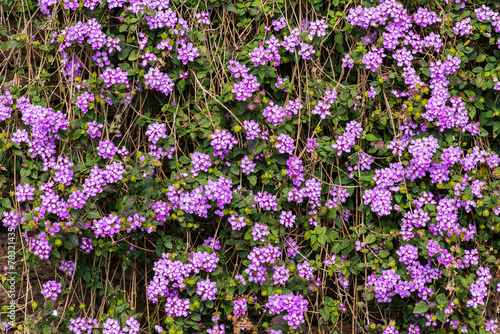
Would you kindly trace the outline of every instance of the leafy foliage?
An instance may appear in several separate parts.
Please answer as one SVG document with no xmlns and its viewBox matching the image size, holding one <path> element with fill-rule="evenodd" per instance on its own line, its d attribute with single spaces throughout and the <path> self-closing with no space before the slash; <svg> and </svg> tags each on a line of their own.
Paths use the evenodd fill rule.
<svg viewBox="0 0 500 334">
<path fill-rule="evenodd" d="M 41 308 L 33 298 L 32 284 L 18 284 L 17 298 L 26 315 L 15 320 L 4 318 L 0 327 L 27 332 L 98 333 L 204 333 L 243 332 L 292 333 L 301 331 L 387 333 L 495 332 L 498 314 L 500 209 L 498 73 L 500 14 L 494 1 L 297 1 L 211 1 L 42 0 L 38 2 L 6 0 L 1 5 L 0 185 L 2 193 L 0 215 L 5 230 L 16 235 L 19 265 L 9 264 L 2 278 L 8 292 L 10 274 L 19 283 L 43 265 L 54 268 L 41 290 L 45 300 Z"/>
</svg>

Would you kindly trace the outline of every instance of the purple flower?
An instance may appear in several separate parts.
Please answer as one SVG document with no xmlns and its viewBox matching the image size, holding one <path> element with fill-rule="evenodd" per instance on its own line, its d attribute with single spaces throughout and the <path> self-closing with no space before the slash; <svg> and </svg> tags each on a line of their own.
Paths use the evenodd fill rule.
<svg viewBox="0 0 500 334">
<path fill-rule="evenodd" d="M 363 55 L 362 63 L 366 66 L 366 68 L 374 72 L 376 71 L 378 67 L 382 64 L 383 60 L 386 56 L 383 49 L 377 49 L 376 47 L 372 47 L 371 51 Z"/>
<path fill-rule="evenodd" d="M 250 71 L 250 69 L 244 65 L 242 65 L 238 62 L 234 60 L 230 60 L 229 63 L 229 65 L 227 67 L 234 77 L 237 78 L 244 77 L 242 76 Z"/>
<path fill-rule="evenodd" d="M 35 187 L 31 187 L 28 183 L 23 185 L 19 184 L 16 188 L 15 192 L 16 200 L 19 202 L 23 202 L 28 200 L 32 201 L 34 198 L 34 193 L 36 189 Z"/>
<path fill-rule="evenodd" d="M 196 293 L 201 296 L 202 301 L 209 300 L 214 300 L 216 299 L 215 294 L 217 293 L 216 282 L 213 282 L 208 279 L 207 280 L 198 282 L 197 284 L 197 288 Z"/>
<path fill-rule="evenodd" d="M 115 154 L 116 153 L 118 149 L 111 140 L 104 140 L 99 142 L 99 145 L 97 149 L 98 150 L 98 154 L 104 158 L 113 159 Z"/>
<path fill-rule="evenodd" d="M 255 223 L 254 228 L 253 226 L 252 231 L 251 233 L 253 237 L 253 240 L 256 241 L 264 242 L 265 241 L 265 237 L 270 234 L 269 229 L 268 231 L 268 226 L 263 224 Z"/>
<path fill-rule="evenodd" d="M 258 204 L 262 209 L 269 210 L 277 210 L 277 199 L 275 195 L 268 194 L 266 191 L 262 192 L 259 191 L 254 197 L 255 204 L 254 205 Z"/>
<path fill-rule="evenodd" d="M 361 124 L 355 121 L 352 121 L 347 124 L 344 134 L 338 137 L 338 138 L 332 146 L 333 148 L 338 150 L 337 155 L 340 156 L 343 152 L 350 153 L 351 147 L 355 145 L 355 140 L 360 136 L 363 131 Z"/>
<path fill-rule="evenodd" d="M 145 134 L 148 136 L 148 139 L 151 143 L 156 144 L 160 139 L 164 139 L 167 137 L 166 132 L 166 128 L 165 124 L 164 124 L 156 122 L 149 125 L 147 130 Z"/>
<path fill-rule="evenodd" d="M 240 230 L 247 225 L 247 224 L 244 217 L 240 215 L 232 215 L 228 218 L 228 222 L 231 224 L 231 228 L 234 230 Z"/>
<path fill-rule="evenodd" d="M 283 107 L 278 105 L 275 105 L 273 101 L 270 101 L 268 106 L 263 110 L 263 116 L 266 117 L 267 121 L 276 126 L 280 124 L 284 118 L 285 118 L 286 114 Z"/>
<path fill-rule="evenodd" d="M 281 134 L 276 138 L 277 142 L 275 146 L 279 151 L 281 153 L 293 154 L 293 152 L 295 148 L 294 140 L 287 134 Z"/>
<path fill-rule="evenodd" d="M 457 21 L 453 29 L 453 34 L 462 36 L 471 34 L 473 26 L 470 23 L 472 18 L 468 17 L 461 21 Z"/>
<path fill-rule="evenodd" d="M 148 71 L 148 73 L 144 75 L 145 83 L 143 83 L 151 89 L 154 89 L 164 94 L 164 95 L 168 95 L 172 92 L 174 87 L 174 83 L 172 79 L 166 74 L 161 72 L 157 67 L 151 67 Z"/>
<path fill-rule="evenodd" d="M 485 322 L 485 331 L 488 332 L 488 331 L 492 333 L 497 333 L 497 330 L 498 326 L 495 319 L 490 319 L 489 321 Z"/>
<path fill-rule="evenodd" d="M 75 263 L 76 262 L 72 261 L 61 260 L 61 264 L 59 268 L 62 271 L 66 273 L 66 275 L 71 276 L 72 276 L 73 272 L 75 268 Z"/>
<path fill-rule="evenodd" d="M 77 97 L 77 101 L 76 103 L 77 107 L 79 107 L 83 113 L 87 113 L 88 111 L 89 102 L 90 103 L 95 101 L 95 99 L 94 94 L 93 94 L 89 92 L 85 92 L 83 93 Z"/>
<path fill-rule="evenodd" d="M 259 124 L 253 120 L 247 121 L 245 119 L 243 127 L 247 132 L 246 135 L 246 139 L 249 140 L 254 140 L 252 139 L 258 138 L 261 131 L 259 127 Z"/>
<path fill-rule="evenodd" d="M 315 150 L 319 145 L 316 141 L 316 139 L 314 138 L 307 138 L 307 146 L 306 150 L 311 153 L 312 152 L 316 151 Z"/>
<path fill-rule="evenodd" d="M 247 174 L 253 173 L 254 169 L 257 164 L 251 160 L 250 159 L 246 154 L 242 159 L 240 165 L 242 172 L 242 173 Z"/>
<path fill-rule="evenodd" d="M 239 300 L 234 300 L 233 304 L 234 302 L 233 314 L 238 317 L 240 316 L 244 316 L 247 310 L 247 306 L 246 299 L 237 299 Z"/>
<path fill-rule="evenodd" d="M 62 292 L 62 284 L 52 280 L 43 284 L 41 293 L 43 294 L 46 299 L 49 299 L 56 300 L 58 296 L 58 294 Z"/>
<path fill-rule="evenodd" d="M 222 160 L 228 152 L 234 147 L 234 145 L 238 144 L 238 140 L 227 130 L 223 129 L 217 129 L 210 137 L 211 141 L 210 143 L 214 150 L 214 156 L 220 156 Z"/>
<path fill-rule="evenodd" d="M 239 83 L 235 83 L 231 92 L 236 95 L 235 99 L 239 101 L 247 101 L 252 95 L 254 93 L 259 89 L 260 85 L 257 78 L 253 75 L 245 73 L 241 73 L 242 79 Z"/>
<path fill-rule="evenodd" d="M 313 46 L 309 44 L 301 42 L 300 44 L 301 48 L 298 53 L 304 59 L 308 60 L 311 58 L 310 56 L 315 53 L 314 50 Z"/>
<path fill-rule="evenodd" d="M 306 280 L 311 280 L 315 277 L 314 276 L 313 272 L 314 268 L 310 266 L 308 262 L 303 262 L 297 266 L 298 274 L 298 276 L 303 278 Z"/>
<path fill-rule="evenodd" d="M 207 172 L 208 170 L 211 166 L 211 160 L 209 155 L 205 154 L 195 151 L 191 156 L 191 161 L 193 165 L 193 168 L 191 168 L 191 172 L 193 176 L 198 176 L 198 171 L 203 171 Z"/>
<path fill-rule="evenodd" d="M 275 31 L 279 31 L 284 28 L 286 27 L 287 23 L 285 18 L 284 17 L 280 17 L 278 20 L 274 19 L 272 21 L 272 26 L 273 26 Z"/>
<path fill-rule="evenodd" d="M 203 242 L 202 246 L 207 245 L 212 249 L 216 250 L 220 250 L 221 249 L 220 242 L 219 240 L 215 240 L 213 237 L 209 237 Z"/>
<path fill-rule="evenodd" d="M 296 219 L 296 217 L 293 213 L 292 211 L 282 211 L 280 217 L 280 224 L 284 225 L 286 227 L 293 227 L 295 223 Z"/>
<path fill-rule="evenodd" d="M 197 20 L 197 23 L 200 24 L 210 25 L 210 13 L 205 11 L 204 12 L 196 13 L 195 16 Z"/>
<path fill-rule="evenodd" d="M 193 59 L 197 57 L 201 54 L 198 53 L 198 48 L 194 47 L 194 43 L 186 43 L 188 44 L 183 44 L 179 47 L 178 52 L 178 59 L 181 60 L 184 65 L 187 65 L 188 62 L 191 62 L 195 60 Z"/>
<path fill-rule="evenodd" d="M 308 301 L 301 295 L 297 295 L 297 296 L 292 293 L 286 295 L 276 295 L 269 297 L 268 303 L 265 304 L 269 314 L 278 314 L 286 311 L 287 313 L 283 318 L 287 323 L 295 329 L 305 322 L 304 316 L 303 312 L 307 311 Z"/>
<path fill-rule="evenodd" d="M 101 129 L 103 128 L 103 124 L 98 123 L 95 121 L 91 121 L 93 122 L 88 122 L 87 125 L 88 126 L 87 133 L 92 137 L 90 138 L 100 137 L 102 134 L 100 130 Z"/>
<path fill-rule="evenodd" d="M 104 81 L 105 84 L 108 88 L 114 85 L 118 85 L 124 83 L 127 88 L 129 87 L 129 83 L 127 77 L 128 76 L 127 72 L 123 71 L 122 69 L 118 68 L 113 69 L 108 67 L 101 75 L 101 77 Z"/>
<path fill-rule="evenodd" d="M 115 215 L 109 215 L 109 216 L 102 218 L 98 220 L 93 220 L 92 230 L 94 231 L 96 238 L 109 236 L 112 237 L 116 234 L 120 232 L 121 221 L 119 217 Z"/>
<path fill-rule="evenodd" d="M 404 263 L 408 265 L 409 264 L 418 259 L 418 248 L 412 245 L 408 244 L 403 246 L 396 252 L 399 256 L 399 261 Z"/>
</svg>

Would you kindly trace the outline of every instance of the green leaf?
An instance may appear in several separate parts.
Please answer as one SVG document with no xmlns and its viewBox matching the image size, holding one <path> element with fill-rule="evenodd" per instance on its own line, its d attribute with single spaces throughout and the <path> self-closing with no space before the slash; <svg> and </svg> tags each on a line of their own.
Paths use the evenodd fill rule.
<svg viewBox="0 0 500 334">
<path fill-rule="evenodd" d="M 118 58 L 121 60 L 123 60 L 127 58 L 132 50 L 132 47 L 128 46 L 124 47 L 123 47 L 121 51 L 118 54 Z"/>
<path fill-rule="evenodd" d="M 447 302 L 447 300 L 446 296 L 442 293 L 437 296 L 436 301 L 439 305 L 441 305 Z"/>
<path fill-rule="evenodd" d="M 7 209 L 12 209 L 12 207 L 10 199 L 6 198 L 3 198 L 1 201 L 2 206 Z"/>
<path fill-rule="evenodd" d="M 375 135 L 371 134 L 367 134 L 366 136 L 366 140 L 371 141 L 377 141 L 378 139 Z"/>
<path fill-rule="evenodd" d="M 136 200 L 137 199 L 133 196 L 128 196 L 124 204 L 123 205 L 123 210 L 125 211 L 131 209 Z"/>
<path fill-rule="evenodd" d="M 257 176 L 255 175 L 250 175 L 247 177 L 250 182 L 253 186 L 255 186 L 257 181 Z"/>
<path fill-rule="evenodd" d="M 79 242 L 78 240 L 78 236 L 76 234 L 72 234 L 70 235 L 69 235 L 68 239 L 73 245 L 78 246 Z"/>
<path fill-rule="evenodd" d="M 481 54 L 477 57 L 476 61 L 478 62 L 482 62 L 486 60 L 487 56 L 486 54 Z"/>
<path fill-rule="evenodd" d="M 130 61 L 134 61 L 137 60 L 139 55 L 138 54 L 138 50 L 135 49 L 131 51 L 128 57 L 129 62 Z"/>
<path fill-rule="evenodd" d="M 240 170 L 239 167 L 235 164 L 233 164 L 230 168 L 230 172 L 233 174 L 238 176 L 240 174 Z"/>
<path fill-rule="evenodd" d="M 379 254 L 379 255 L 381 258 L 385 258 L 389 256 L 390 254 L 389 252 L 385 250 L 381 250 Z"/>
<path fill-rule="evenodd" d="M 341 249 L 341 250 L 345 249 L 350 246 L 350 242 L 351 244 L 350 240 L 345 240 L 342 242 Z"/>
<path fill-rule="evenodd" d="M 31 174 L 31 170 L 27 168 L 22 168 L 20 172 L 21 177 L 24 178 L 28 177 Z"/>
<path fill-rule="evenodd" d="M 443 310 L 438 310 L 436 313 L 436 315 L 437 319 L 441 321 L 443 323 L 447 322 L 446 321 L 446 317 L 445 314 Z"/>
<path fill-rule="evenodd" d="M 368 244 L 370 244 L 376 241 L 376 236 L 374 234 L 370 234 L 365 238 L 365 242 Z"/>
<path fill-rule="evenodd" d="M 429 309 L 429 305 L 425 302 L 424 303 L 423 301 L 416 305 L 413 311 L 414 314 L 421 314 L 425 313 Z"/>
<path fill-rule="evenodd" d="M 483 71 L 483 67 L 479 66 L 473 69 L 474 74 L 475 73 L 479 73 Z"/>
<path fill-rule="evenodd" d="M 117 210 L 120 210 L 123 206 L 123 205 L 127 198 L 126 194 L 125 196 L 120 197 L 116 202 L 116 206 L 115 206 Z"/>
<path fill-rule="evenodd" d="M 190 316 L 193 321 L 197 321 L 197 322 L 201 321 L 201 319 L 200 314 L 196 313 L 192 313 L 191 316 Z"/>
<path fill-rule="evenodd" d="M 99 213 L 95 211 L 91 211 L 87 213 L 87 217 L 90 219 L 100 219 L 101 217 Z"/>
<path fill-rule="evenodd" d="M 189 164 L 191 163 L 191 159 L 187 157 L 183 156 L 182 156 L 180 157 L 179 158 L 179 162 L 182 164 Z"/>
<path fill-rule="evenodd" d="M 180 93 L 181 91 L 181 94 L 184 90 L 186 82 L 185 80 L 181 80 L 177 82 L 177 87 Z"/>
</svg>

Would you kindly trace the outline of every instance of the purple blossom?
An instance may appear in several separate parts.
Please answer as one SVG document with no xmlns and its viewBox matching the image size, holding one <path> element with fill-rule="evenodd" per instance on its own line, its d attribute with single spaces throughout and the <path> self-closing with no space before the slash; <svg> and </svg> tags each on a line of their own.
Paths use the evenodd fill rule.
<svg viewBox="0 0 500 334">
<path fill-rule="evenodd" d="M 214 300 L 216 299 L 215 294 L 217 293 L 216 282 L 213 282 L 208 279 L 207 280 L 198 282 L 197 287 L 196 294 L 200 295 L 203 301 L 208 300 Z"/>
<path fill-rule="evenodd" d="M 128 76 L 127 72 L 123 71 L 122 69 L 118 68 L 113 69 L 108 67 L 101 75 L 101 77 L 104 81 L 105 84 L 108 88 L 114 85 L 119 85 L 124 83 L 127 88 L 129 87 L 129 83 L 127 77 Z"/>
<path fill-rule="evenodd" d="M 220 156 L 222 160 L 228 152 L 234 147 L 234 145 L 238 144 L 238 140 L 234 137 L 232 135 L 228 130 L 222 129 L 223 130 L 217 129 L 210 137 L 211 141 L 210 143 L 214 150 L 214 156 Z"/>
<path fill-rule="evenodd" d="M 116 234 L 120 232 L 120 226 L 121 222 L 119 217 L 115 215 L 109 215 L 109 216 L 102 218 L 98 220 L 94 219 L 93 222 L 92 229 L 96 237 L 96 238 L 109 236 L 112 237 Z"/>
<path fill-rule="evenodd" d="M 100 130 L 101 129 L 103 128 L 103 124 L 98 123 L 95 121 L 91 121 L 93 122 L 88 122 L 87 125 L 88 126 L 87 133 L 92 137 L 90 138 L 100 137 L 102 134 Z"/>
<path fill-rule="evenodd" d="M 274 271 L 272 279 L 275 285 L 276 284 L 280 284 L 285 285 L 287 282 L 289 278 L 290 272 L 284 265 L 280 266 L 274 266 L 273 269 Z"/>
<path fill-rule="evenodd" d="M 463 36 L 471 34 L 473 26 L 470 23 L 472 18 L 468 17 L 461 21 L 457 21 L 453 29 L 453 34 Z"/>
<path fill-rule="evenodd" d="M 296 216 L 294 215 L 292 211 L 282 211 L 280 217 L 280 224 L 285 226 L 286 227 L 293 227 L 295 223 L 296 219 Z"/>
<path fill-rule="evenodd" d="M 58 294 L 62 292 L 62 284 L 57 282 L 53 280 L 43 283 L 41 292 L 47 300 L 48 299 L 56 300 L 58 296 Z"/>
<path fill-rule="evenodd" d="M 68 325 L 68 330 L 69 330 L 75 334 L 91 334 L 94 328 L 98 328 L 99 326 L 98 320 L 90 318 L 87 319 L 79 317 L 74 319 L 70 319 L 70 325 Z"/>
<path fill-rule="evenodd" d="M 303 312 L 307 311 L 308 301 L 301 295 L 297 295 L 297 296 L 292 293 L 286 295 L 276 295 L 269 297 L 268 303 L 265 304 L 269 314 L 279 314 L 285 311 L 288 313 L 282 318 L 287 321 L 288 325 L 293 327 L 294 329 L 298 328 L 301 324 L 305 322 L 304 316 Z"/>
<path fill-rule="evenodd" d="M 286 114 L 283 107 L 278 105 L 275 105 L 273 101 L 270 101 L 268 106 L 263 110 L 263 115 L 267 120 L 267 121 L 276 126 L 280 124 L 283 120 L 285 118 Z"/>
<path fill-rule="evenodd" d="M 19 225 L 21 223 L 26 221 L 26 219 L 23 215 L 16 211 L 4 211 L 3 216 L 2 222 L 5 227 L 11 229 L 16 229 Z"/>
<path fill-rule="evenodd" d="M 247 310 L 247 304 L 245 299 L 235 299 L 233 303 L 234 303 L 233 314 L 238 317 L 240 316 L 244 316 Z"/>
<path fill-rule="evenodd" d="M 243 126 L 243 128 L 247 131 L 246 134 L 246 139 L 248 140 L 252 140 L 258 138 L 261 131 L 259 127 L 259 124 L 253 120 L 251 120 L 249 121 L 245 120 Z"/>
<path fill-rule="evenodd" d="M 293 152 L 295 148 L 294 140 L 287 134 L 281 134 L 276 138 L 277 142 L 275 146 L 275 148 L 277 148 L 279 152 L 283 154 L 285 153 L 289 154 L 293 154 Z"/>
<path fill-rule="evenodd" d="M 270 234 L 269 230 L 267 225 L 256 223 L 252 229 L 251 235 L 252 235 L 254 241 L 258 241 L 263 242 L 265 241 L 265 237 Z"/>
<path fill-rule="evenodd" d="M 240 215 L 232 215 L 228 218 L 228 222 L 230 223 L 233 230 L 240 230 L 247 225 L 247 224 L 244 217 Z"/>
<path fill-rule="evenodd" d="M 273 210 L 273 211 L 277 210 L 277 199 L 275 195 L 268 194 L 266 191 L 261 192 L 259 191 L 254 197 L 255 204 L 254 205 L 258 204 L 262 209 L 269 210 Z"/>
<path fill-rule="evenodd" d="M 245 73 L 242 74 L 242 79 L 239 83 L 235 83 L 231 92 L 235 95 L 235 99 L 239 101 L 247 101 L 252 95 L 254 93 L 259 89 L 260 85 L 257 78 L 253 75 Z"/>
<path fill-rule="evenodd" d="M 211 166 L 211 160 L 209 155 L 205 154 L 195 151 L 191 156 L 191 161 L 193 165 L 193 168 L 191 168 L 191 172 L 193 176 L 198 176 L 198 171 L 202 171 L 207 172 L 208 170 Z"/>
<path fill-rule="evenodd" d="M 166 128 L 165 124 L 156 122 L 149 125 L 147 130 L 145 134 L 148 136 L 148 139 L 151 143 L 156 144 L 160 139 L 164 139 L 167 138 L 166 132 Z"/>
<path fill-rule="evenodd" d="M 189 62 L 195 61 L 193 60 L 200 55 L 198 52 L 198 48 L 194 47 L 194 43 L 186 43 L 188 44 L 183 44 L 179 47 L 178 52 L 178 59 L 181 60 L 184 65 L 187 65 L 188 61 Z"/>
<path fill-rule="evenodd" d="M 61 260 L 61 264 L 59 268 L 59 269 L 65 273 L 69 276 L 72 276 L 73 272 L 75 268 L 75 263 L 76 262 L 72 261 Z"/>
<path fill-rule="evenodd" d="M 168 95 L 172 92 L 174 87 L 174 83 L 172 79 L 166 74 L 161 72 L 157 67 L 151 67 L 148 71 L 148 73 L 144 75 L 145 83 L 143 83 L 151 89 L 154 89 L 164 94 L 164 95 Z"/>
<path fill-rule="evenodd" d="M 35 187 L 32 187 L 27 183 L 23 185 L 19 184 L 16 188 L 15 192 L 16 200 L 19 202 L 23 202 L 28 200 L 32 201 L 34 198 L 34 193 L 36 189 Z"/>
<path fill-rule="evenodd" d="M 197 23 L 200 24 L 210 25 L 210 13 L 205 11 L 204 12 L 196 13 L 195 16 L 197 20 Z"/>
<path fill-rule="evenodd" d="M 378 67 L 382 64 L 383 60 L 386 56 L 383 49 L 377 49 L 376 47 L 372 47 L 371 51 L 363 55 L 362 64 L 363 64 L 367 67 L 366 68 L 374 72 L 376 71 Z"/>
<path fill-rule="evenodd" d="M 347 124 L 344 134 L 338 137 L 338 138 L 332 146 L 333 148 L 338 150 L 337 155 L 340 156 L 343 152 L 350 153 L 351 147 L 355 145 L 355 140 L 360 136 L 363 131 L 361 124 L 355 121 L 352 121 Z"/>
<path fill-rule="evenodd" d="M 298 274 L 298 276 L 305 279 L 306 280 L 312 280 L 314 277 L 314 273 L 313 275 L 314 268 L 310 266 L 308 262 L 303 262 L 297 266 Z"/>
<path fill-rule="evenodd" d="M 240 165 L 242 173 L 247 174 L 253 173 L 254 169 L 255 168 L 257 164 L 250 159 L 246 154 L 242 159 Z"/>
</svg>

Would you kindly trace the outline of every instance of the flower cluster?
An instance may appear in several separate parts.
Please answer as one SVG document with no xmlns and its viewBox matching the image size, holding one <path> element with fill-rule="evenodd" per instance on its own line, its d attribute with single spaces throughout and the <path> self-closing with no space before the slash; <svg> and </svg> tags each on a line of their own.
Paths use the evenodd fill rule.
<svg viewBox="0 0 500 334">
<path fill-rule="evenodd" d="M 211 141 L 210 143 L 214 150 L 213 156 L 219 156 L 223 159 L 228 152 L 233 149 L 234 145 L 238 144 L 238 140 L 227 130 L 223 129 L 217 129 L 210 137 Z"/>
<path fill-rule="evenodd" d="M 294 329 L 299 327 L 305 321 L 303 312 L 307 311 L 308 301 L 301 295 L 295 295 L 292 293 L 287 295 L 277 295 L 271 296 L 265 306 L 270 314 L 279 314 L 285 311 L 288 313 L 282 318 L 287 321 L 288 325 L 293 327 Z"/>
<path fill-rule="evenodd" d="M 355 144 L 355 140 L 360 136 L 363 130 L 360 123 L 352 121 L 347 124 L 344 134 L 338 137 L 338 138 L 332 146 L 333 148 L 338 150 L 337 153 L 338 156 L 341 156 L 343 152 L 349 153 L 351 149 Z"/>
<path fill-rule="evenodd" d="M 46 299 L 50 299 L 55 300 L 58 298 L 58 294 L 62 292 L 62 284 L 52 280 L 43 284 L 41 293 L 43 294 Z"/>
</svg>

